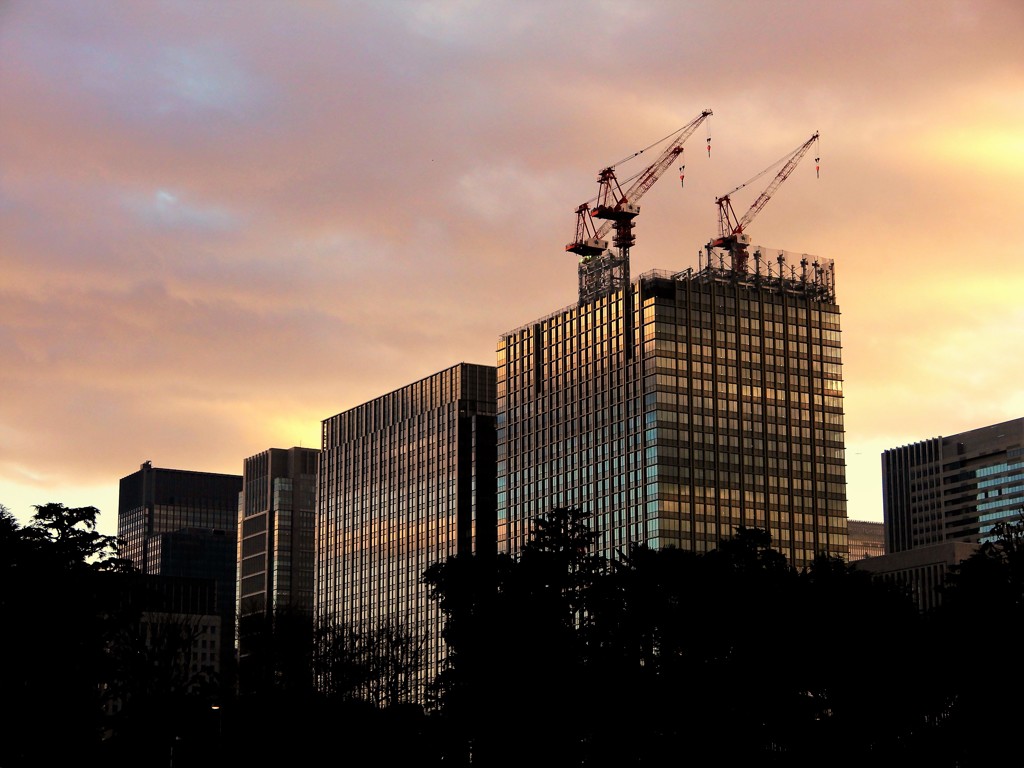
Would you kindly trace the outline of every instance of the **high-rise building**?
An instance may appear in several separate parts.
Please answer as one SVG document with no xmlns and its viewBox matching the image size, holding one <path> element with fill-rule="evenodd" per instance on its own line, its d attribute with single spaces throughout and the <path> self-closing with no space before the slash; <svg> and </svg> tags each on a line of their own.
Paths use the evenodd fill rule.
<svg viewBox="0 0 1024 768">
<path fill-rule="evenodd" d="M 888 552 L 895 553 L 950 541 L 984 543 L 999 522 L 1018 521 L 1024 509 L 1024 417 L 944 437 L 937 437 L 884 451 L 882 456 L 883 507 Z"/>
<path fill-rule="evenodd" d="M 323 421 L 318 483 L 316 594 L 316 618 L 364 633 L 396 628 L 413 638 L 424 654 L 423 662 L 404 686 L 409 699 L 422 702 L 423 685 L 437 674 L 442 656 L 441 617 L 419 579 L 428 567 L 458 553 L 493 553 L 495 545 L 495 368 L 461 363 Z"/>
<path fill-rule="evenodd" d="M 311 641 L 315 550 L 316 480 L 319 450 L 294 446 L 290 449 L 272 448 L 245 459 L 238 522 L 238 643 L 240 688 L 245 693 L 281 676 L 284 672 L 274 669 L 277 657 L 293 649 L 282 648 L 279 655 L 275 645 L 290 642 L 306 645 Z"/>
<path fill-rule="evenodd" d="M 774 545 L 797 567 L 807 564 L 818 552 L 847 555 L 847 529 L 840 324 L 831 262 L 802 259 L 791 267 L 781 252 L 774 275 L 757 252 L 751 268 L 742 272 L 720 265 L 677 273 L 649 272 L 628 285 L 593 294 L 581 290 L 579 302 L 502 335 L 498 343 L 498 547 L 500 552 L 518 552 L 537 516 L 557 506 L 582 506 L 602 538 L 602 553 L 615 559 L 635 544 L 707 552 L 741 526 L 768 529 Z"/>
<path fill-rule="evenodd" d="M 120 479 L 118 515 L 118 535 L 121 546 L 121 555 L 127 558 L 143 573 L 160 573 L 150 562 L 155 538 L 162 534 L 191 529 L 223 532 L 234 541 L 238 511 L 238 496 L 242 486 L 242 476 L 236 475 L 158 468 L 147 461 L 134 473 Z"/>
<path fill-rule="evenodd" d="M 216 601 L 216 612 L 221 617 L 220 668 L 227 685 L 233 680 L 236 565 L 236 530 L 242 476 L 236 475 L 158 468 L 147 461 L 134 473 L 120 479 L 118 518 L 118 533 L 122 555 L 144 574 L 171 579 L 205 579 L 212 583 Z"/>
<path fill-rule="evenodd" d="M 311 615 L 313 607 L 314 541 L 316 502 L 316 478 L 319 449 L 294 447 L 288 450 L 273 448 L 245 459 L 240 513 L 238 522 L 239 602 L 243 609 L 240 614 L 261 613 L 268 615 L 279 609 L 294 609 Z"/>
</svg>

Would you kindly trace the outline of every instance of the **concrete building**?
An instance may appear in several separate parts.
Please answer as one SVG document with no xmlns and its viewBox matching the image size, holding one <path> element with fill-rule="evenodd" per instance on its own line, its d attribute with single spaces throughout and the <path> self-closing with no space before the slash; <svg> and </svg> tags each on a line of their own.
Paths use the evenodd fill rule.
<svg viewBox="0 0 1024 768">
<path fill-rule="evenodd" d="M 290 449 L 272 448 L 245 459 L 237 525 L 238 597 L 237 601 L 239 670 L 240 690 L 246 692 L 266 685 L 281 676 L 282 670 L 276 668 L 274 638 L 311 642 L 315 548 L 316 480 L 319 450 L 294 446 Z"/>
<path fill-rule="evenodd" d="M 882 456 L 883 509 L 887 538 L 887 552 L 896 553 L 951 541 L 984 543 L 997 523 L 1018 520 L 1024 508 L 1024 417 L 944 437 L 937 437 L 884 451 Z"/>
<path fill-rule="evenodd" d="M 849 551 L 848 562 L 854 562 L 868 558 L 881 556 L 885 554 L 885 531 L 883 522 L 857 520 L 849 519 L 848 524 L 848 545 Z"/>
<path fill-rule="evenodd" d="M 840 323 L 831 263 L 780 255 L 768 262 L 757 251 L 741 271 L 711 262 L 699 271 L 647 273 L 624 288 L 609 280 L 605 291 L 580 290 L 580 302 L 503 334 L 498 341 L 498 547 L 500 552 L 518 552 L 538 515 L 558 506 L 582 506 L 603 538 L 603 554 L 616 558 L 634 544 L 707 552 L 741 526 L 765 528 L 793 566 L 802 567 L 820 552 L 848 555 Z"/>
<path fill-rule="evenodd" d="M 220 601 L 216 581 L 211 579 L 168 576 L 142 576 L 144 587 L 142 597 L 145 607 L 141 617 L 141 635 L 146 646 L 172 655 L 171 659 L 163 658 L 160 662 L 170 662 L 187 690 L 194 691 L 219 679 L 223 672 L 222 665 L 225 647 L 230 651 L 233 645 L 233 638 L 225 632 L 217 606 Z"/>
<path fill-rule="evenodd" d="M 316 618 L 362 632 L 397 630 L 413 640 L 419 661 L 403 676 L 401 698 L 422 702 L 424 685 L 437 675 L 443 651 L 440 614 L 419 580 L 426 568 L 458 553 L 495 551 L 495 431 L 495 368 L 461 363 L 323 421 L 318 483 L 316 594 Z M 378 702 L 393 693 L 372 690 L 365 693 Z"/>
<path fill-rule="evenodd" d="M 217 585 L 214 579 L 139 574 L 137 579 L 122 583 L 120 610 L 135 617 L 112 641 L 120 662 L 109 671 L 113 679 L 105 685 L 104 711 L 109 716 L 117 715 L 133 697 L 161 697 L 168 699 L 183 693 L 207 697 L 210 705 L 220 703 L 219 688 L 223 673 L 224 645 L 231 651 L 234 640 L 223 631 L 222 619 L 217 610 Z M 117 730 L 116 724 L 108 737 Z"/>
<path fill-rule="evenodd" d="M 860 559 L 853 562 L 856 568 L 867 571 L 885 580 L 899 584 L 911 594 L 921 612 L 930 610 L 941 604 L 941 588 L 950 569 L 969 557 L 979 548 L 978 544 L 950 541 L 895 553 Z"/>
</svg>

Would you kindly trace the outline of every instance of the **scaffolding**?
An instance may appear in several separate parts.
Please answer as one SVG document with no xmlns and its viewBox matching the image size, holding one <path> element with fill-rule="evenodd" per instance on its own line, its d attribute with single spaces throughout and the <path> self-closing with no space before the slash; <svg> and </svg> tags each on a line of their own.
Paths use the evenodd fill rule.
<svg viewBox="0 0 1024 768">
<path fill-rule="evenodd" d="M 578 305 L 582 306 L 603 297 L 608 296 L 626 288 L 630 285 L 629 262 L 628 252 L 606 250 L 602 254 L 581 259 L 578 268 Z"/>
</svg>

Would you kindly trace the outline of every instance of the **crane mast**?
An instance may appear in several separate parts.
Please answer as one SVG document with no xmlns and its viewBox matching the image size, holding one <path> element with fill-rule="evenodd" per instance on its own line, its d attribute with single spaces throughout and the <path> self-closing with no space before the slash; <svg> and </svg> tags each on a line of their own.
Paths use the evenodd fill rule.
<svg viewBox="0 0 1024 768">
<path fill-rule="evenodd" d="M 708 243 L 706 247 L 709 253 L 712 248 L 723 248 L 729 252 L 733 271 L 741 273 L 746 271 L 749 236 L 745 234 L 745 229 L 763 208 L 809 150 L 819 140 L 819 133 L 815 132 L 812 136 L 788 155 L 762 171 L 747 181 L 715 200 L 719 216 L 719 236 Z M 755 200 L 741 218 L 737 218 L 730 199 L 733 194 L 762 176 L 776 166 L 780 161 L 785 163 L 770 183 Z"/>
<path fill-rule="evenodd" d="M 575 211 L 577 218 L 575 239 L 565 246 L 565 250 L 582 256 L 579 267 L 579 304 L 583 304 L 629 285 L 629 250 L 635 242 L 634 221 L 640 210 L 637 202 L 657 181 L 672 162 L 683 153 L 683 142 L 713 113 L 707 108 L 684 126 L 661 141 L 669 144 L 653 162 L 633 177 L 620 182 L 615 170 L 619 165 L 642 154 L 646 150 L 641 150 L 600 171 L 598 175 L 599 192 L 596 198 L 580 205 Z M 610 252 L 606 236 L 610 230 L 614 230 L 613 244 L 618 253 Z M 599 226 L 594 224 L 593 219 L 603 219 Z"/>
</svg>

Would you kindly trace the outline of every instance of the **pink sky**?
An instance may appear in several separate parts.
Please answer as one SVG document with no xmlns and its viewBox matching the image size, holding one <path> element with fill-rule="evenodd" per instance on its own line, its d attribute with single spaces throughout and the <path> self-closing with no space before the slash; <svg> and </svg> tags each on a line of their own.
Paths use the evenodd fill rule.
<svg viewBox="0 0 1024 768">
<path fill-rule="evenodd" d="M 686 144 L 686 187 L 673 167 L 642 200 L 631 272 L 696 266 L 697 252 L 717 232 L 715 198 L 759 172 L 820 130 L 821 178 L 807 156 L 747 230 L 754 244 L 834 259 L 843 324 L 850 518 L 881 520 L 879 455 L 885 448 L 1024 416 L 1024 263 L 1020 235 L 1024 190 L 1024 7 L 1018 0 L 643 2 L 170 2 L 7 0 L 0 9 L 0 501 L 25 521 L 36 504 L 96 505 L 104 532 L 115 533 L 118 480 L 151 459 L 155 466 L 241 474 L 243 458 L 271 447 L 319 446 L 320 420 L 459 361 L 493 364 L 499 334 L 576 301 L 576 262 L 562 248 L 574 235 L 575 206 L 596 194 L 596 171 L 664 136 L 711 108 L 712 156 L 705 154 L 703 126 Z M 739 213 L 769 181 L 770 174 L 732 199 Z"/>
</svg>

